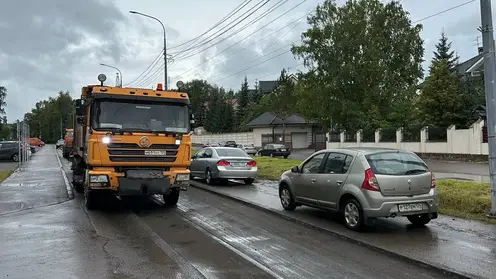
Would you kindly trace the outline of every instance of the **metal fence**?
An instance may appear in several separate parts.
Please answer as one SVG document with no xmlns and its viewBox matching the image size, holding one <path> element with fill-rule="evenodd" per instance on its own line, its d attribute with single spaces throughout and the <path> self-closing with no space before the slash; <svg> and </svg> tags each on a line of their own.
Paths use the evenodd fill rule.
<svg viewBox="0 0 496 279">
<path fill-rule="evenodd" d="M 22 121 L 17 121 L 17 130 L 16 128 L 17 134 L 16 139 L 19 144 L 18 146 L 19 150 L 19 161 L 18 159 L 19 167 L 19 171 L 23 171 L 23 166 L 29 161 L 31 153 L 31 147 L 29 139 L 30 135 L 30 131 L 29 126 L 28 124 Z"/>
</svg>

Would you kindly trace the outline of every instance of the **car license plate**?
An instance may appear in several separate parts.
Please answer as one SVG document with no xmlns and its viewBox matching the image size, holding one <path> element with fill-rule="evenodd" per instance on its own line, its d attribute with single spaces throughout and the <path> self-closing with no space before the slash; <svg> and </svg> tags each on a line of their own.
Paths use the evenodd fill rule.
<svg viewBox="0 0 496 279">
<path fill-rule="evenodd" d="M 231 163 L 230 165 L 234 167 L 245 167 L 246 165 L 246 163 Z"/>
<path fill-rule="evenodd" d="M 285 149 L 281 149 L 282 152 L 285 152 L 287 150 Z"/>
<path fill-rule="evenodd" d="M 421 203 L 417 203 L 413 204 L 399 204 L 398 206 L 398 210 L 401 212 L 406 212 L 421 211 L 423 208 L 423 204 Z"/>
<path fill-rule="evenodd" d="M 167 152 L 165 151 L 149 150 L 145 150 L 144 153 L 145 155 L 150 156 L 166 156 L 167 154 Z"/>
</svg>

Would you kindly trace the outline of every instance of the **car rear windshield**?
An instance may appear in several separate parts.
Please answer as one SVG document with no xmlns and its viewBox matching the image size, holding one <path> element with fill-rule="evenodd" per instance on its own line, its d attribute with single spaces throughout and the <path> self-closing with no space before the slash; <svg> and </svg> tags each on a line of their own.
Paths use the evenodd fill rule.
<svg viewBox="0 0 496 279">
<path fill-rule="evenodd" d="M 215 150 L 220 157 L 247 157 L 248 155 L 243 151 L 239 149 L 221 148 Z"/>
<path fill-rule="evenodd" d="M 274 148 L 285 148 L 285 145 L 279 144 L 274 144 L 274 146 L 273 144 Z"/>
<path fill-rule="evenodd" d="M 420 158 L 413 154 L 405 152 L 382 152 L 367 155 L 366 158 L 371 168 L 375 174 L 386 175 L 413 175 L 422 173 L 429 172 L 429 170 L 427 166 Z"/>
</svg>

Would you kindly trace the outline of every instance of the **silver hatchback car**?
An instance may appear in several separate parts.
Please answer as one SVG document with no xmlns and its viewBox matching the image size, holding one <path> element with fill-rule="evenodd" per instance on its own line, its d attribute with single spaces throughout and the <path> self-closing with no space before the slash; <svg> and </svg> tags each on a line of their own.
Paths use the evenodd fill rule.
<svg viewBox="0 0 496 279">
<path fill-rule="evenodd" d="M 342 148 L 324 150 L 314 153 L 301 164 L 282 174 L 279 184 L 279 194 L 282 206 L 287 210 L 293 210 L 298 206 L 302 205 L 339 212 L 343 215 L 345 225 L 352 230 L 359 231 L 366 225 L 371 224 L 376 218 L 385 217 L 405 216 L 412 224 L 421 226 L 427 224 L 432 219 L 437 218 L 439 201 L 436 186 L 436 181 L 433 174 L 422 159 L 412 152 L 402 150 L 375 148 Z"/>
</svg>

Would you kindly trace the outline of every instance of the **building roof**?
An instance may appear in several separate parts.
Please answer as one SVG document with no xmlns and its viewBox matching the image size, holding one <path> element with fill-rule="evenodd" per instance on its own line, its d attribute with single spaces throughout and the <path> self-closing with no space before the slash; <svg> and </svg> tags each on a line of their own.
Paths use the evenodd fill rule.
<svg viewBox="0 0 496 279">
<path fill-rule="evenodd" d="M 299 115 L 293 114 L 284 119 L 284 120 L 279 117 L 275 116 L 272 112 L 266 112 L 249 122 L 247 126 L 251 127 L 270 126 L 275 126 L 284 124 L 285 125 L 298 125 L 313 124 L 316 122 L 308 121 Z"/>
<path fill-rule="evenodd" d="M 463 75 L 467 74 L 471 74 L 472 72 L 476 72 L 483 71 L 484 67 L 483 60 L 483 54 L 481 53 L 461 63 L 455 67 L 458 73 Z"/>
<path fill-rule="evenodd" d="M 262 94 L 266 93 L 270 93 L 271 92 L 277 87 L 278 83 L 278 81 L 260 81 L 258 82 L 259 86 L 259 89 Z"/>
</svg>

